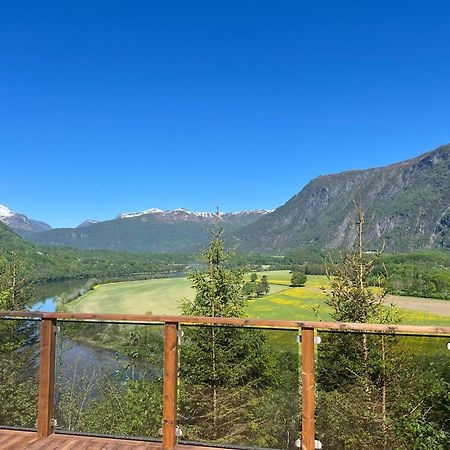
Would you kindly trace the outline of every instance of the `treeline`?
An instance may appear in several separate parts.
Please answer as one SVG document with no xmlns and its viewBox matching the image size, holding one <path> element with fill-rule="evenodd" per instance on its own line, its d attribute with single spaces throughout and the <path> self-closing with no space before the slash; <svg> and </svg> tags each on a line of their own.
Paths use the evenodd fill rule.
<svg viewBox="0 0 450 450">
<path fill-rule="evenodd" d="M 393 294 L 446 299 L 450 299 L 450 252 L 440 251 L 419 251 L 421 252 L 394 254 L 381 254 L 377 261 L 373 276 L 373 282 L 381 274 L 387 274 L 387 288 L 389 293 Z M 228 267 L 244 267 L 250 271 L 275 270 L 292 270 L 292 268 L 307 275 L 325 275 L 331 262 L 340 259 L 340 252 L 336 250 L 330 251 L 301 250 L 282 255 L 261 255 L 257 254 L 247 255 L 235 255 L 228 263 Z M 366 253 L 365 258 L 369 259 L 374 254 Z"/>
<path fill-rule="evenodd" d="M 26 254 L 24 260 L 29 270 L 30 277 L 37 281 L 50 281 L 79 278 L 115 279 L 117 277 L 129 276 L 133 278 L 145 277 L 156 273 L 169 273 L 185 271 L 192 263 L 194 258 L 187 255 L 153 254 L 140 253 L 138 254 L 107 251 L 83 251 L 65 248 L 54 248 L 36 247 L 34 255 Z"/>
<path fill-rule="evenodd" d="M 382 255 L 376 267 L 376 272 L 381 273 L 384 269 L 383 264 L 389 277 L 388 282 L 388 288 L 389 292 L 394 294 L 446 299 L 450 299 L 450 253 L 446 252 L 429 251 L 404 254 L 394 254 Z"/>
<path fill-rule="evenodd" d="M 113 279 L 117 277 L 130 276 L 134 278 L 143 277 L 157 273 L 170 273 L 184 271 L 198 261 L 198 256 L 179 254 L 159 254 L 118 252 L 103 250 L 80 250 L 69 248 L 53 247 L 29 244 L 3 224 L 0 222 L 0 252 L 8 261 L 14 256 L 20 259 L 26 269 L 28 277 L 32 280 L 38 282 L 83 278 Z"/>
<path fill-rule="evenodd" d="M 7 259 L 14 252 L 24 263 L 29 273 L 29 277 L 35 281 L 50 281 L 81 278 L 97 278 L 103 280 L 110 280 L 126 276 L 135 279 L 144 278 L 157 273 L 187 272 L 192 267 L 202 265 L 198 255 L 188 254 L 160 254 L 117 252 L 105 250 L 80 250 L 69 248 L 30 245 L 0 222 L 0 253 L 4 253 Z M 391 254 L 382 254 L 378 261 L 373 276 L 386 272 L 388 276 L 388 291 L 393 294 L 448 299 L 450 298 L 450 252 L 440 251 L 422 251 L 413 253 Z M 277 270 L 290 270 L 294 267 L 307 275 L 325 275 L 330 261 L 339 259 L 339 250 L 325 251 L 306 249 L 289 252 L 283 255 L 235 254 L 225 265 L 231 268 L 244 268 L 248 271 Z"/>
<path fill-rule="evenodd" d="M 326 274 L 326 260 L 329 253 L 308 249 L 287 253 L 283 255 L 247 254 L 236 254 L 227 262 L 226 266 L 236 268 L 244 268 L 249 271 L 276 270 L 290 270 L 294 267 L 300 267 L 305 274 Z"/>
</svg>

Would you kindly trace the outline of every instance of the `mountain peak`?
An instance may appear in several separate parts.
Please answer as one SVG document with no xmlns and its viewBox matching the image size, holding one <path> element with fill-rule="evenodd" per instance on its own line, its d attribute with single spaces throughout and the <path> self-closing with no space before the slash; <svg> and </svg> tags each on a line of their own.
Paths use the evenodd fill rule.
<svg viewBox="0 0 450 450">
<path fill-rule="evenodd" d="M 0 221 L 2 217 L 3 218 L 11 217 L 15 215 L 15 213 L 7 207 L 3 205 L 0 204 Z"/>
<path fill-rule="evenodd" d="M 121 213 L 115 217 L 119 219 L 133 218 L 143 216 L 155 215 L 167 217 L 180 215 L 187 216 L 211 218 L 216 217 L 225 217 L 233 215 L 235 216 L 244 215 L 262 215 L 273 212 L 273 210 L 266 210 L 262 209 L 238 211 L 234 212 L 219 212 L 191 211 L 186 208 L 181 207 L 170 210 L 162 210 L 158 208 L 152 208 L 141 211 L 133 212 Z"/>
<path fill-rule="evenodd" d="M 0 205 L 0 221 L 16 232 L 20 234 L 25 232 L 36 232 L 50 230 L 51 226 L 43 222 L 31 219 L 26 216 L 26 215 L 12 211 L 11 209 L 4 205 Z"/>
</svg>

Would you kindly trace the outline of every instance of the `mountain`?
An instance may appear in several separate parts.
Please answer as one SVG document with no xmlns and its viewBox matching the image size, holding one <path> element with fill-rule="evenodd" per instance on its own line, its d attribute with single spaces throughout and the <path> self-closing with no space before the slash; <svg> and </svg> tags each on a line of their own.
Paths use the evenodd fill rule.
<svg viewBox="0 0 450 450">
<path fill-rule="evenodd" d="M 8 252 L 15 251 L 20 253 L 28 250 L 32 248 L 31 244 L 26 242 L 17 234 L 13 230 L 9 228 L 4 223 L 0 222 L 0 253 L 4 252 Z"/>
<path fill-rule="evenodd" d="M 43 222 L 35 220 L 29 218 L 23 214 L 17 213 L 11 210 L 7 207 L 3 205 L 0 205 L 0 221 L 19 234 L 22 234 L 30 232 L 37 232 L 49 230 L 51 229 L 51 226 Z"/>
<path fill-rule="evenodd" d="M 412 159 L 384 167 L 362 170 L 358 170 L 323 176 L 314 179 L 284 205 L 235 233 L 233 237 L 238 246 L 239 251 L 276 253 L 298 248 L 315 248 L 319 249 L 348 248 L 357 239 L 350 215 L 354 212 L 354 200 L 360 198 L 367 221 L 365 229 L 370 248 L 378 248 L 384 243 L 387 251 L 409 251 L 414 249 L 433 248 L 450 249 L 450 145 L 446 145 Z"/>
<path fill-rule="evenodd" d="M 102 249 L 137 252 L 166 252 L 197 251 L 199 246 L 209 241 L 208 229 L 218 222 L 226 232 L 233 233 L 270 212 L 265 210 L 247 211 L 228 213 L 192 212 L 182 208 L 166 211 L 154 208 L 144 211 L 119 214 L 115 219 L 94 223 L 84 223 L 76 228 L 60 228 L 37 233 L 27 233 L 26 238 L 32 242 L 42 244 L 64 246 L 82 249 Z"/>
<path fill-rule="evenodd" d="M 88 219 L 79 224 L 76 228 L 83 228 L 88 226 L 100 222 L 96 220 L 92 220 Z"/>
</svg>

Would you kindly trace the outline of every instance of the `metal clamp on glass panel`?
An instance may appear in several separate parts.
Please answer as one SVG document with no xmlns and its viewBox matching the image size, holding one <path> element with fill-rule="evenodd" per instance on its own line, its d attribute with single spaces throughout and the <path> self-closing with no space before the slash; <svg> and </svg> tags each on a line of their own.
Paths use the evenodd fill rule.
<svg viewBox="0 0 450 450">
<path fill-rule="evenodd" d="M 184 331 L 180 330 L 177 330 L 177 337 L 182 338 L 180 337 L 184 337 Z M 164 338 L 165 336 L 165 331 L 163 328 L 160 332 L 161 337 Z"/>
<path fill-rule="evenodd" d="M 322 442 L 321 442 L 316 439 L 314 441 L 314 448 L 320 449 L 319 450 L 323 448 L 322 446 Z M 299 448 L 301 448 L 302 444 L 302 440 L 301 439 L 297 439 L 294 445 Z"/>
<path fill-rule="evenodd" d="M 321 441 L 317 440 L 315 440 L 314 443 L 315 447 L 314 448 L 319 450 L 323 448 Z M 297 439 L 295 442 L 295 446 L 299 448 L 301 448 L 301 439 Z"/>
<path fill-rule="evenodd" d="M 314 336 L 314 344 L 319 344 L 323 341 L 322 340 L 320 336 Z M 297 343 L 301 343 L 301 335 L 297 335 L 296 337 L 296 341 Z"/>
</svg>

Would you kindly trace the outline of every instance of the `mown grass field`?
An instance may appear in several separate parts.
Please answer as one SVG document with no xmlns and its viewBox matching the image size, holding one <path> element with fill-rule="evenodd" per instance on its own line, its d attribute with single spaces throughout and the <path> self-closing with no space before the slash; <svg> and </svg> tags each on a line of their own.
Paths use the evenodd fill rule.
<svg viewBox="0 0 450 450">
<path fill-rule="evenodd" d="M 193 298 L 194 292 L 186 278 L 170 278 L 131 282 L 125 282 L 100 285 L 85 295 L 70 303 L 71 310 L 75 312 L 149 314 L 179 314 L 178 302 L 182 298 Z M 257 318 L 286 319 L 302 320 L 325 321 L 331 320 L 329 307 L 324 303 L 328 295 L 321 289 L 329 287 L 328 279 L 324 276 L 309 276 L 305 287 L 290 287 L 290 275 L 288 271 L 269 271 L 258 273 L 267 275 L 271 288 L 270 294 L 260 299 L 250 300 L 249 305 L 249 316 Z M 444 315 L 409 309 L 399 309 L 403 324 L 414 324 L 450 326 L 450 302 L 441 304 L 448 308 L 448 312 Z M 425 299 L 417 299 L 418 307 L 429 301 Z M 414 305 L 414 301 L 408 303 Z"/>
<path fill-rule="evenodd" d="M 291 275 L 290 271 L 286 270 L 280 270 L 278 271 L 273 271 L 257 272 L 259 279 L 264 275 L 266 275 L 270 284 L 286 286 L 290 287 L 291 281 Z M 324 275 L 308 275 L 305 287 L 316 288 L 324 288 L 329 287 L 329 282 L 328 278 Z M 250 280 L 250 274 L 246 275 L 247 280 Z"/>
<path fill-rule="evenodd" d="M 70 307 L 74 312 L 140 314 L 159 314 L 174 315 L 179 314 L 178 301 L 183 298 L 193 298 L 194 292 L 186 278 L 166 278 L 141 281 L 112 283 L 97 286 L 92 290 L 83 296 L 70 303 Z"/>
</svg>

